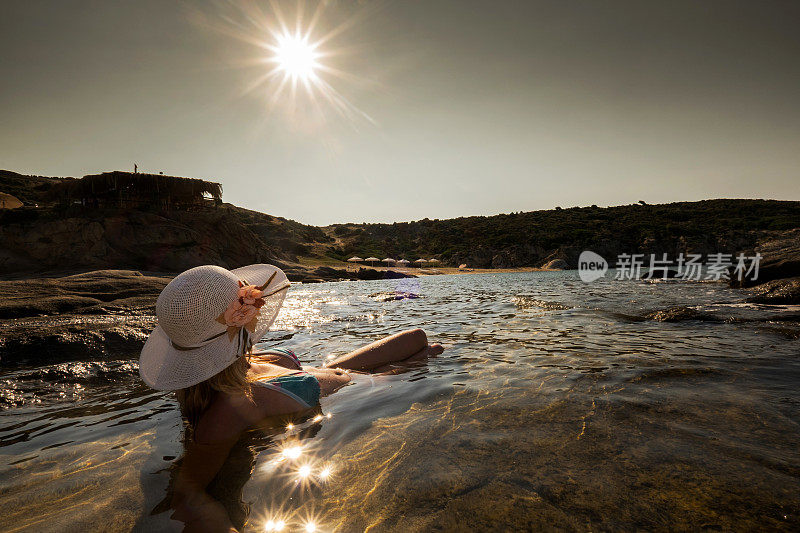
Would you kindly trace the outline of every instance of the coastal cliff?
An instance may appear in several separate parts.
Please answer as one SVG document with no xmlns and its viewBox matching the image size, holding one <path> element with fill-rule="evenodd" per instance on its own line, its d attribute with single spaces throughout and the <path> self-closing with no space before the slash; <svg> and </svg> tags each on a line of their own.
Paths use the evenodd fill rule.
<svg viewBox="0 0 800 533">
<path fill-rule="evenodd" d="M 78 272 L 103 269 L 130 269 L 164 272 L 177 272 L 202 264 L 212 263 L 231 268 L 259 262 L 290 265 L 297 260 L 298 255 L 309 252 L 311 243 L 323 244 L 331 240 L 320 228 L 226 204 L 215 206 L 201 206 L 190 209 L 160 209 L 151 205 L 134 208 L 96 207 L 52 202 L 51 190 L 59 184 L 60 179 L 21 175 L 1 170 L 0 175 L 0 191 L 10 191 L 25 204 L 22 208 L 0 211 L 0 276 L 15 277 L 37 273 Z"/>
<path fill-rule="evenodd" d="M 184 270 L 200 264 L 211 263 L 231 268 L 251 263 L 293 261 L 303 241 L 324 237 L 321 231 L 272 217 L 226 205 L 221 207 L 195 211 L 150 212 L 137 210 L 84 209 L 79 207 L 66 209 L 50 208 L 26 211 L 18 210 L 5 213 L 0 228 L 0 272 L 7 273 L 78 269 L 128 268 L 170 272 Z"/>
</svg>

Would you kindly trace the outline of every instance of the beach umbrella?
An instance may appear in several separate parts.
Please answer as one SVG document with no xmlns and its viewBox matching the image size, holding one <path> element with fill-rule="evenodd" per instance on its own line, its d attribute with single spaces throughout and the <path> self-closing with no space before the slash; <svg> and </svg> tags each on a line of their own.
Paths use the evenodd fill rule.
<svg viewBox="0 0 800 533">
<path fill-rule="evenodd" d="M 365 261 L 370 263 L 370 266 L 373 266 L 373 263 L 377 261 L 380 261 L 380 259 L 375 257 L 369 257 L 364 260 Z"/>
<path fill-rule="evenodd" d="M 423 263 L 427 263 L 428 261 L 422 258 L 419 259 L 415 261 L 415 263 L 419 263 L 421 268 Z"/>
<path fill-rule="evenodd" d="M 410 261 L 403 259 L 400 260 L 396 262 L 399 264 L 403 265 L 407 265 L 411 262 Z"/>
<path fill-rule="evenodd" d="M 438 263 L 439 261 L 438 259 L 432 258 L 428 260 L 428 263 Z"/>
<path fill-rule="evenodd" d="M 387 266 L 392 265 L 390 264 L 395 263 L 395 260 L 391 258 L 386 258 L 381 261 L 387 264 Z"/>
<path fill-rule="evenodd" d="M 352 258 L 347 259 L 347 262 L 355 263 L 362 262 L 363 260 L 363 259 L 357 256 L 350 257 Z"/>
</svg>

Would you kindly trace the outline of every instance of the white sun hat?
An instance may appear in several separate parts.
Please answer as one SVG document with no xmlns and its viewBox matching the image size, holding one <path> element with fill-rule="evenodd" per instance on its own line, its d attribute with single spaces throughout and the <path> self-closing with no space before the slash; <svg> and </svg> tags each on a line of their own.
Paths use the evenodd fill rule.
<svg viewBox="0 0 800 533">
<path fill-rule="evenodd" d="M 157 300 L 156 311 L 158 323 L 143 347 L 139 362 L 140 376 L 149 386 L 158 390 L 177 390 L 201 383 L 225 369 L 248 351 L 266 332 L 277 316 L 290 284 L 284 272 L 272 265 L 256 264 L 232 270 L 212 265 L 199 266 L 188 270 L 175 277 L 162 291 Z"/>
</svg>

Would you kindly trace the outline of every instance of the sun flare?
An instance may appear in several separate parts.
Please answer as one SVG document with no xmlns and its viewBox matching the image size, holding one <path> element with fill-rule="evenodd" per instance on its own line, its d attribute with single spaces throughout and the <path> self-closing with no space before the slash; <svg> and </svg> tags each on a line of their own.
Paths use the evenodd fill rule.
<svg viewBox="0 0 800 533">
<path fill-rule="evenodd" d="M 293 129 L 305 131 L 320 131 L 334 114 L 343 117 L 353 126 L 363 123 L 375 124 L 373 119 L 349 100 L 339 88 L 361 89 L 374 87 L 376 81 L 353 74 L 346 68 L 358 53 L 358 45 L 348 41 L 348 31 L 365 20 L 371 9 L 360 9 L 342 18 L 338 12 L 335 3 L 319 0 L 313 10 L 307 10 L 304 3 L 257 2 L 237 3 L 229 8 L 213 27 L 227 35 L 253 46 L 257 51 L 257 56 L 239 59 L 235 64 L 247 68 L 253 68 L 254 75 L 242 89 L 241 95 L 252 94 L 264 97 L 269 114 L 264 115 L 265 122 L 273 110 L 278 110 L 288 118 Z"/>
<path fill-rule="evenodd" d="M 281 71 L 293 81 L 300 81 L 307 83 L 317 77 L 317 70 L 320 65 L 318 61 L 321 54 L 317 51 L 317 44 L 310 43 L 308 37 L 297 34 L 283 34 L 277 38 L 277 44 L 274 48 L 274 59 Z"/>
</svg>

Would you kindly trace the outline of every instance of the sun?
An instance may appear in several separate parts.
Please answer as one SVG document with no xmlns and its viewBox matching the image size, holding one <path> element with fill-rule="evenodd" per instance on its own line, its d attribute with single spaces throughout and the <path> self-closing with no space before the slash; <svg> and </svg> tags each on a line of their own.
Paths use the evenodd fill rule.
<svg viewBox="0 0 800 533">
<path fill-rule="evenodd" d="M 243 87 L 241 94 L 260 95 L 266 101 L 267 117 L 272 116 L 272 111 L 278 110 L 291 119 L 294 128 L 321 128 L 332 114 L 340 115 L 354 126 L 364 121 L 369 124 L 375 124 L 374 120 L 355 105 L 338 89 L 342 86 L 374 87 L 376 82 L 355 75 L 343 69 L 357 51 L 357 45 L 345 45 L 348 30 L 363 21 L 371 11 L 362 9 L 343 18 L 335 12 L 335 2 L 317 0 L 315 10 L 305 11 L 304 2 L 285 3 L 294 7 L 294 13 L 283 13 L 280 2 L 272 0 L 268 2 L 251 2 L 233 3 L 224 9 L 212 27 L 226 35 L 242 41 L 256 48 L 257 56 L 239 59 L 236 64 L 247 68 L 254 67 L 255 76 Z"/>
<path fill-rule="evenodd" d="M 273 49 L 275 61 L 279 70 L 288 78 L 294 82 L 299 81 L 306 83 L 313 81 L 317 78 L 317 71 L 320 66 L 318 60 L 321 55 L 317 49 L 318 44 L 309 43 L 309 38 L 298 33 L 292 34 L 285 33 L 277 37 L 277 44 Z"/>
</svg>

